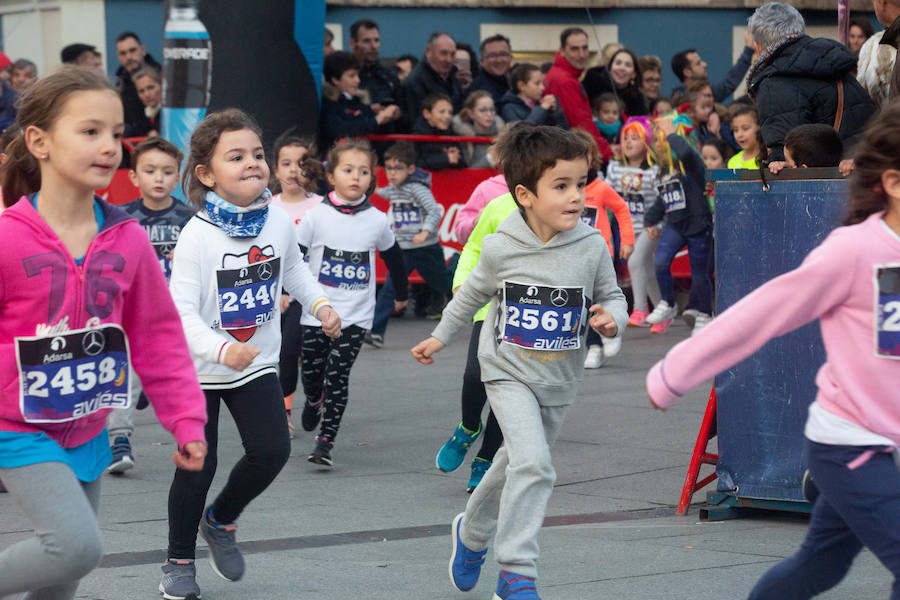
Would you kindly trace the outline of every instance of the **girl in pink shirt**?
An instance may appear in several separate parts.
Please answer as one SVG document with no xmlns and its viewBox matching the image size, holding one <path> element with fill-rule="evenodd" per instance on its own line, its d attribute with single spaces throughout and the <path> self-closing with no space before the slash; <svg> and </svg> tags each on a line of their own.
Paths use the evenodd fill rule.
<svg viewBox="0 0 900 600">
<path fill-rule="evenodd" d="M 317 182 L 325 176 L 322 163 L 315 159 L 316 147 L 311 141 L 292 135 L 289 130 L 277 138 L 274 144 L 273 153 L 275 158 L 273 187 L 280 191 L 272 198 L 272 205 L 280 206 L 287 212 L 296 228 L 307 211 L 321 203 L 324 198 L 317 193 Z M 302 345 L 302 329 L 300 323 L 302 307 L 297 300 L 287 294 L 282 294 L 280 302 L 282 335 L 282 342 L 279 366 L 279 379 L 282 389 L 290 438 L 294 439 L 294 426 L 292 418 L 292 405 L 299 374 L 300 349 Z"/>
<path fill-rule="evenodd" d="M 1 174 L 6 209 L 0 217 L 0 239 L 7 241 L 0 256 L 0 477 L 38 534 L 0 551 L 0 597 L 29 591 L 28 597 L 66 600 L 74 597 L 79 580 L 93 569 L 102 558 L 102 541 L 96 513 L 100 495 L 100 477 L 111 460 L 105 420 L 111 409 L 129 406 L 129 364 L 136 370 L 161 422 L 179 444 L 173 458 L 181 469 L 196 471 L 204 466 L 206 408 L 181 325 L 156 255 L 142 227 L 126 213 L 100 200 L 93 192 L 108 186 L 122 157 L 123 106 L 117 93 L 102 74 L 76 67 L 65 67 L 36 82 L 22 99 L 17 118 L 22 128 L 9 145 Z"/>
<path fill-rule="evenodd" d="M 891 599 L 900 599 L 900 471 L 895 461 L 900 443 L 900 200 L 900 103 L 888 107 L 868 128 L 850 183 L 849 213 L 844 226 L 836 230 L 795 269 L 768 282 L 714 319 L 705 329 L 675 347 L 647 375 L 647 386 L 653 407 L 664 410 L 693 387 L 746 358 L 770 339 L 787 333 L 819 318 L 827 358 L 816 377 L 818 392 L 805 425 L 810 474 L 819 490 L 806 539 L 797 553 L 769 570 L 752 591 L 750 599 L 807 599 L 838 584 L 863 546 L 868 547 L 895 576 Z"/>
</svg>

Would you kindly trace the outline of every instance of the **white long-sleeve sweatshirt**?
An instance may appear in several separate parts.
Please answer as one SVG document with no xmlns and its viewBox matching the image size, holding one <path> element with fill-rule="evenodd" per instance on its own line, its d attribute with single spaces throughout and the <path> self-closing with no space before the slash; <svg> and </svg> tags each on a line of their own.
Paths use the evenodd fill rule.
<svg viewBox="0 0 900 600">
<path fill-rule="evenodd" d="M 320 308 L 331 303 L 305 263 L 295 237 L 291 219 L 283 209 L 270 205 L 266 221 L 259 235 L 253 238 L 230 238 L 201 211 L 183 228 L 174 252 L 170 289 L 180 316 L 202 389 L 228 389 L 238 387 L 267 373 L 275 373 L 279 360 L 281 341 L 279 302 L 282 288 L 299 300 L 306 311 L 315 316 Z M 228 345 L 242 341 L 259 349 L 260 353 L 246 370 L 238 372 L 223 364 Z"/>
</svg>

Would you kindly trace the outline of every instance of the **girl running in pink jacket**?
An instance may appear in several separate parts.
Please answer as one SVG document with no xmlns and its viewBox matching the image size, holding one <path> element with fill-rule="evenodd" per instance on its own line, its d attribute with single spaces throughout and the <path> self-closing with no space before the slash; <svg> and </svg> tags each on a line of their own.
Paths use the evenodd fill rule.
<svg viewBox="0 0 900 600">
<path fill-rule="evenodd" d="M 132 217 L 97 198 L 93 190 L 108 186 L 120 161 L 124 111 L 118 95 L 103 76 L 85 68 L 67 67 L 37 81 L 22 100 L 18 115 L 21 131 L 9 145 L 2 171 L 3 198 L 9 208 L 0 217 L 0 239 L 7 241 L 0 256 L 0 477 L 39 534 L 0 551 L 0 597 L 30 591 L 38 598 L 73 599 L 79 580 L 100 562 L 103 546 L 96 514 L 100 493 L 100 476 L 111 459 L 105 423 L 109 411 L 129 404 L 129 363 L 135 368 L 163 426 L 173 434 L 179 446 L 173 460 L 183 469 L 200 470 L 205 457 L 205 404 L 177 313 L 155 253 L 142 227 Z"/>
<path fill-rule="evenodd" d="M 750 599 L 806 599 L 838 585 L 863 546 L 868 547 L 895 576 L 892 599 L 900 599 L 900 471 L 895 461 L 900 443 L 900 205 L 900 104 L 894 103 L 869 126 L 850 183 L 849 213 L 844 226 L 832 232 L 795 270 L 773 279 L 718 316 L 703 330 L 675 347 L 648 372 L 647 385 L 653 407 L 663 410 L 675 402 L 682 394 L 749 356 L 768 341 L 819 318 L 827 357 L 816 378 L 818 394 L 810 408 L 805 428 L 810 473 L 819 489 L 806 539 L 797 553 L 769 570 L 755 586 Z"/>
</svg>

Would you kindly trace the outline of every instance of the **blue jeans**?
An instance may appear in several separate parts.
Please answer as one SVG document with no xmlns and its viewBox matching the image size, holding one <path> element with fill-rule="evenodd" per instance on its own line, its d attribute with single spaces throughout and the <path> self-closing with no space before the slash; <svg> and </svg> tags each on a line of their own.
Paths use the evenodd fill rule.
<svg viewBox="0 0 900 600">
<path fill-rule="evenodd" d="M 428 285 L 445 296 L 449 295 L 450 289 L 450 278 L 444 259 L 443 250 L 440 244 L 432 244 L 427 246 L 403 250 L 403 255 L 407 276 L 415 269 Z M 385 282 L 378 294 L 375 308 L 373 325 L 371 331 L 375 334 L 383 335 L 394 306 L 395 292 L 389 273 Z"/>
<path fill-rule="evenodd" d="M 854 559 L 865 545 L 894 575 L 891 600 L 900 600 L 900 470 L 889 453 L 883 453 L 881 447 L 828 445 L 807 441 L 809 469 L 820 492 L 813 511 L 807 535 L 798 552 L 770 569 L 758 582 L 751 593 L 750 600 L 772 599 L 795 600 L 808 599 L 835 586 L 844 578 Z M 847 465 L 868 451 L 875 451 L 872 457 L 855 468 Z"/>
<path fill-rule="evenodd" d="M 671 266 L 675 256 L 683 246 L 687 243 L 691 272 L 691 299 L 694 308 L 703 313 L 712 314 L 712 287 L 709 272 L 709 263 L 712 252 L 712 233 L 707 232 L 697 236 L 686 237 L 673 228 L 666 225 L 663 229 L 654 260 L 655 271 L 662 298 L 671 306 L 675 306 L 674 287 Z"/>
</svg>

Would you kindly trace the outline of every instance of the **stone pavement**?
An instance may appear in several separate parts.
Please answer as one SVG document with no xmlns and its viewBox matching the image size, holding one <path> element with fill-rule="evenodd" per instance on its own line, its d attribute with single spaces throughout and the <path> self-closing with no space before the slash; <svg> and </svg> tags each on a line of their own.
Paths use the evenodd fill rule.
<svg viewBox="0 0 900 600">
<path fill-rule="evenodd" d="M 454 591 L 448 582 L 449 523 L 467 501 L 468 463 L 453 474 L 443 474 L 434 468 L 434 455 L 459 420 L 459 390 L 468 335 L 462 335 L 428 367 L 415 364 L 407 350 L 434 327 L 430 321 L 394 319 L 389 327 L 385 349 L 364 348 L 352 373 L 350 402 L 334 452 L 335 470 L 323 473 L 306 461 L 313 435 L 298 430 L 291 459 L 276 481 L 240 518 L 238 537 L 247 559 L 247 576 L 235 584 L 219 579 L 210 569 L 203 544 L 198 557 L 198 580 L 206 600 L 290 598 L 331 600 L 336 598 L 458 600 L 491 598 L 498 571 L 490 553 L 478 587 L 467 595 Z M 795 551 L 806 530 L 806 520 L 766 513 L 739 520 L 699 523 L 695 504 L 686 518 L 673 514 L 710 386 L 697 389 L 664 415 L 650 409 L 644 389 L 645 372 L 669 347 L 689 333 L 680 324 L 663 336 L 651 336 L 647 330 L 628 330 L 622 352 L 601 369 L 589 372 L 553 453 L 558 477 L 542 536 L 538 586 L 544 600 L 744 598 L 765 569 Z M 175 446 L 149 410 L 138 414 L 135 438 L 136 468 L 121 477 L 104 476 L 101 515 L 106 555 L 101 566 L 82 582 L 77 597 L 94 600 L 158 598 L 157 586 L 167 538 L 166 499 L 174 467 L 169 460 Z M 888 598 L 892 576 L 866 551 L 856 561 L 846 581 L 820 598 L 870 600 Z M 19 507 L 8 495 L 0 495 L 0 548 L 32 535 Z M 224 410 L 220 430 L 220 469 L 212 491 L 219 490 L 242 449 L 234 426 Z"/>
</svg>

